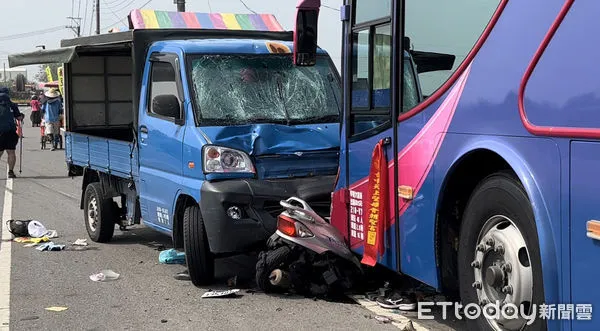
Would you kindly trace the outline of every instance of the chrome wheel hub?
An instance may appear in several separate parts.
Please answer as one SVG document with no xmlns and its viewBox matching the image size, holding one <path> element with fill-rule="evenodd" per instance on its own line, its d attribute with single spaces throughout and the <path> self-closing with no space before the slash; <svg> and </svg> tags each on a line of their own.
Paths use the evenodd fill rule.
<svg viewBox="0 0 600 331">
<path fill-rule="evenodd" d="M 94 196 L 88 203 L 87 218 L 88 223 L 91 230 L 94 232 L 96 231 L 98 212 L 98 205 L 97 200 Z"/>
<path fill-rule="evenodd" d="M 472 286 L 476 292 L 479 304 L 483 310 L 487 304 L 493 304 L 492 312 L 488 310 L 488 316 L 494 317 L 487 319 L 493 329 L 498 330 L 520 330 L 527 321 L 521 312 L 522 311 L 529 316 L 533 297 L 533 274 L 530 261 L 530 255 L 523 236 L 512 220 L 502 215 L 496 215 L 487 220 L 484 224 L 478 236 L 474 254 L 474 259 L 471 264 L 475 281 Z M 493 308 L 500 309 L 497 313 Z"/>
</svg>

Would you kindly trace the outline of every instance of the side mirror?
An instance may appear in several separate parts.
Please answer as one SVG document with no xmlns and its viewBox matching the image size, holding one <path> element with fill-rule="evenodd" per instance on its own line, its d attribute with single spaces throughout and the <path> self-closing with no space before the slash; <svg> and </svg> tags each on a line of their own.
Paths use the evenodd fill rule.
<svg viewBox="0 0 600 331">
<path fill-rule="evenodd" d="M 321 1 L 319 0 L 299 0 L 297 7 L 296 20 L 294 32 L 294 49 L 293 54 L 294 64 L 298 66 L 313 66 L 316 62 L 317 40 L 318 18 Z"/>
<path fill-rule="evenodd" d="M 156 96 L 152 101 L 152 111 L 158 115 L 175 119 L 176 121 L 181 119 L 181 107 L 178 99 L 175 95 L 165 94 Z"/>
</svg>

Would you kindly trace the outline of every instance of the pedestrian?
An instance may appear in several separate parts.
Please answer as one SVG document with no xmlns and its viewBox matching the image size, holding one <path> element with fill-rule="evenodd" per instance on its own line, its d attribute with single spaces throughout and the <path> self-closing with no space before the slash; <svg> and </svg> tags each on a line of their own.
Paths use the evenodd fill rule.
<svg viewBox="0 0 600 331">
<path fill-rule="evenodd" d="M 41 122 L 41 109 L 42 105 L 38 99 L 37 95 L 33 95 L 30 104 L 31 108 L 31 112 L 30 119 L 32 123 L 32 127 L 39 127 Z"/>
<path fill-rule="evenodd" d="M 9 169 L 8 174 L 8 178 L 17 178 L 14 172 L 14 168 L 16 163 L 16 154 L 15 152 L 19 137 L 16 131 L 17 129 L 15 119 L 22 121 L 24 117 L 20 112 L 17 105 L 10 100 L 8 87 L 1 87 L 0 90 L 0 157 L 2 156 L 4 151 L 6 150 L 8 157 L 8 165 Z"/>
<path fill-rule="evenodd" d="M 47 101 L 42 108 L 43 113 L 44 111 L 45 133 L 46 135 L 50 135 L 53 143 L 52 151 L 56 150 L 58 146 L 60 139 L 61 116 L 63 113 L 63 105 L 61 101 L 60 94 L 56 89 L 51 89 L 45 93 Z"/>
</svg>

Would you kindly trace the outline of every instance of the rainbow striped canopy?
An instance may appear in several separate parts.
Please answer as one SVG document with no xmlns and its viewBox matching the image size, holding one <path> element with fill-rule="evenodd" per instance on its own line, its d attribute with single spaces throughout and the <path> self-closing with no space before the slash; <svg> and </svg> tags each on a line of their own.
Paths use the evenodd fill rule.
<svg viewBox="0 0 600 331">
<path fill-rule="evenodd" d="M 169 28 L 190 29 L 208 29 L 231 30 L 275 31 L 284 31 L 284 30 L 273 14 L 243 14 L 221 13 L 204 13 L 182 12 L 161 11 L 142 9 L 131 10 L 130 16 L 133 29 L 165 29 Z"/>
</svg>

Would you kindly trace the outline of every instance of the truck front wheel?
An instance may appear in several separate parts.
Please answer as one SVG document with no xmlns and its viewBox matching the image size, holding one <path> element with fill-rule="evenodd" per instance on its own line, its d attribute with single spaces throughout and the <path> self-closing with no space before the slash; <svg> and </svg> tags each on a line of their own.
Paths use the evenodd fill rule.
<svg viewBox="0 0 600 331">
<path fill-rule="evenodd" d="M 102 243 L 110 241 L 114 233 L 115 222 L 114 217 L 115 214 L 113 200 L 109 198 L 105 198 L 102 193 L 102 188 L 99 182 L 95 182 L 87 185 L 84 197 L 84 217 L 87 231 L 89 236 L 93 241 Z"/>
<path fill-rule="evenodd" d="M 511 174 L 501 172 L 489 176 L 480 183 L 471 196 L 464 213 L 461 227 L 458 256 L 458 264 L 461 298 L 466 315 L 481 309 L 477 319 L 467 319 L 468 330 L 520 330 L 524 329 L 541 330 L 546 329 L 544 321 L 535 314 L 544 297 L 541 261 L 536 225 L 531 203 L 521 183 Z M 537 318 L 530 326 L 525 316 L 532 315 Z"/>
<path fill-rule="evenodd" d="M 209 247 L 203 219 L 198 205 L 194 205 L 186 208 L 184 212 L 183 226 L 184 238 L 184 248 L 187 266 L 189 271 L 190 278 L 193 284 L 198 287 L 202 285 L 208 285 L 214 280 L 214 257 L 210 251 Z"/>
</svg>

